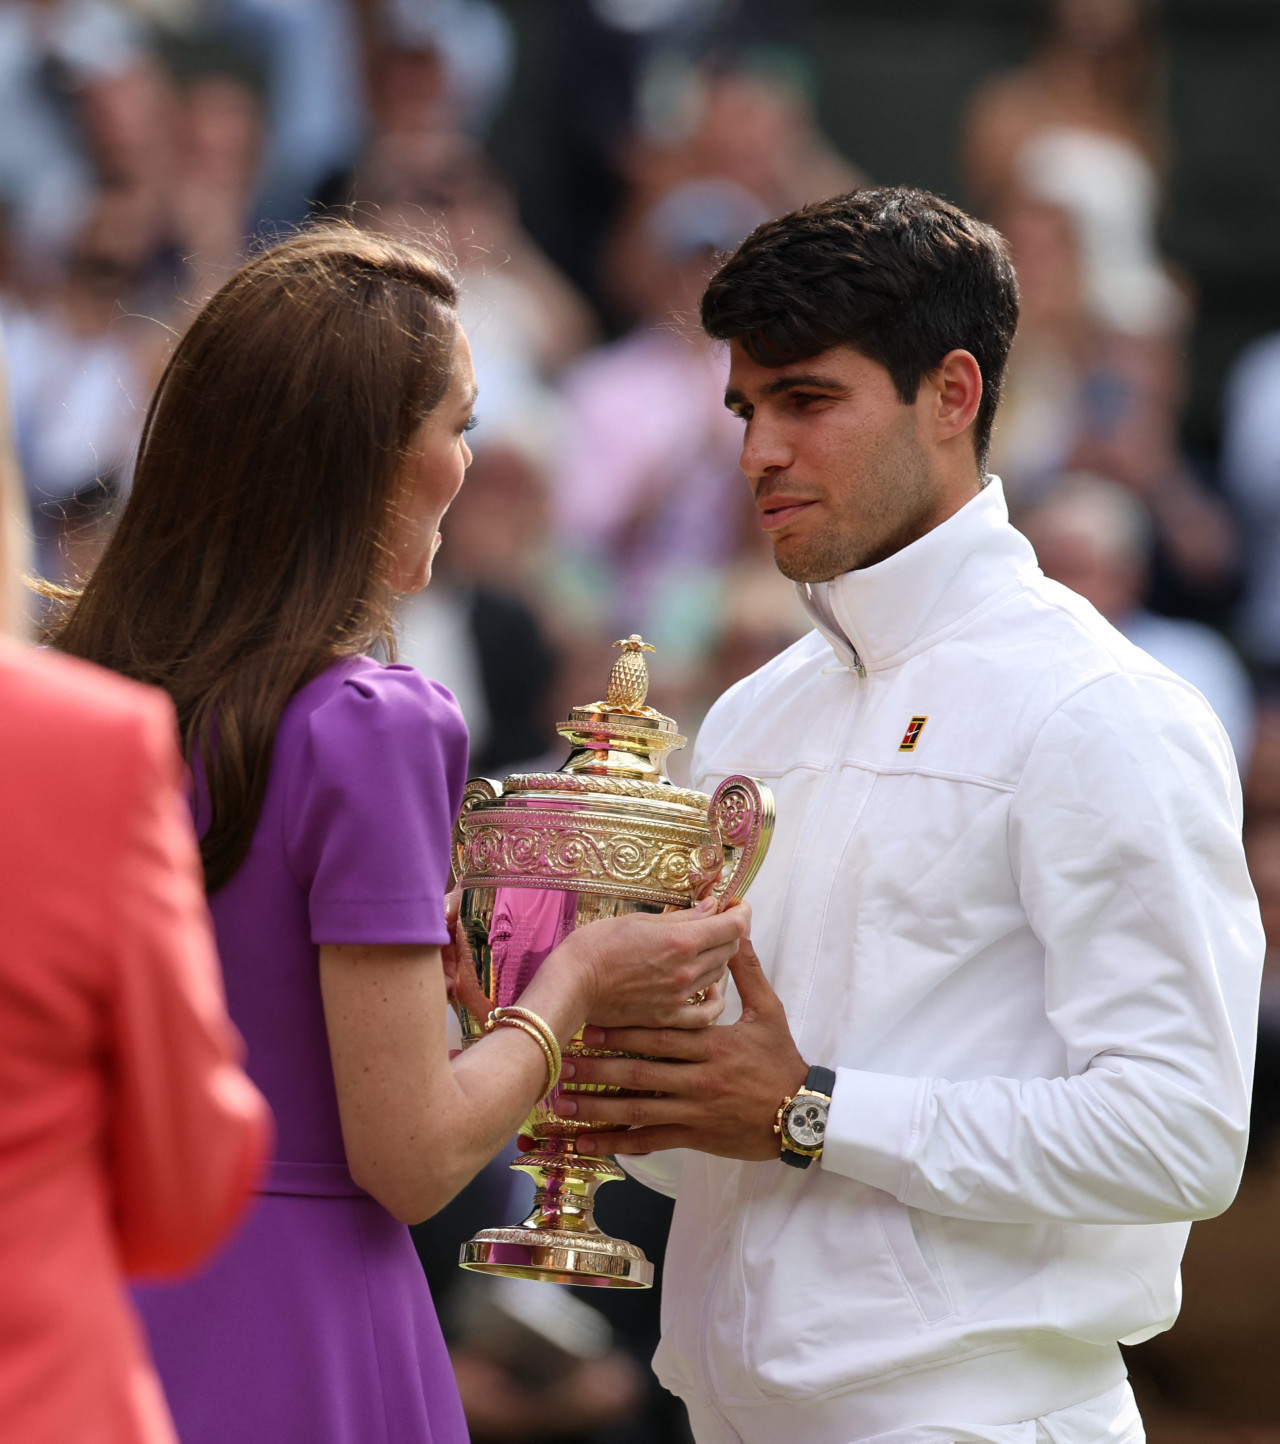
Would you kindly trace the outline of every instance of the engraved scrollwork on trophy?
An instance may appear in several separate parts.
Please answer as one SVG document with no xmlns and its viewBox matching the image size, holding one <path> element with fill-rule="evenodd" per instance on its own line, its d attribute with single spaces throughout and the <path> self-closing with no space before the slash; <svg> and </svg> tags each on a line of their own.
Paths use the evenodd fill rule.
<svg viewBox="0 0 1280 1444">
<path fill-rule="evenodd" d="M 606 866 L 610 876 L 626 881 L 640 881 L 652 871 L 655 863 L 654 850 L 635 837 L 616 836 L 611 841 L 607 856 Z"/>
<path fill-rule="evenodd" d="M 454 853 L 455 876 L 460 879 L 469 871 L 473 870 L 468 864 L 468 854 L 474 851 L 474 841 L 468 837 L 464 822 L 473 809 L 482 802 L 491 802 L 503 794 L 503 784 L 488 778 L 475 778 L 466 783 L 458 816 L 454 825 L 452 838 Z"/>
<path fill-rule="evenodd" d="M 771 790 L 755 779 L 744 776 L 734 776 L 724 780 L 712 796 L 708 811 L 709 824 L 731 858 L 732 869 L 727 879 L 723 879 L 715 889 L 723 905 L 743 895 L 758 871 L 768 847 L 774 825 L 775 807 Z"/>
<path fill-rule="evenodd" d="M 578 817 L 571 828 L 560 822 L 538 825 L 500 815 L 471 818 L 464 828 L 458 874 L 468 886 L 482 879 L 500 884 L 536 880 L 542 887 L 557 881 L 592 882 L 604 888 L 641 889 L 655 901 L 685 902 L 695 881 L 701 889 L 721 870 L 724 852 L 718 845 L 690 845 L 696 835 L 692 828 L 633 825 L 621 833 L 616 822 L 601 820 L 594 828 Z"/>
<path fill-rule="evenodd" d="M 726 859 L 723 847 L 717 844 L 704 844 L 691 849 L 687 864 L 687 886 L 694 903 L 700 902 L 713 890 L 723 871 Z"/>
</svg>

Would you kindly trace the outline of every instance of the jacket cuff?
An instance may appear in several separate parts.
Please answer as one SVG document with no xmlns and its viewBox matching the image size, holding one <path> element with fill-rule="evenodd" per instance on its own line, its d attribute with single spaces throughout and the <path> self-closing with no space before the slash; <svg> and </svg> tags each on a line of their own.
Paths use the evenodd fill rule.
<svg viewBox="0 0 1280 1444">
<path fill-rule="evenodd" d="M 645 1186 L 670 1198 L 676 1198 L 687 1150 L 683 1149 L 671 1149 L 647 1155 L 616 1155 L 614 1160 L 630 1176 Z"/>
<path fill-rule="evenodd" d="M 821 1157 L 822 1167 L 899 1197 L 902 1186 L 904 1167 L 916 1140 L 921 1107 L 928 1080 L 838 1068 Z"/>
</svg>

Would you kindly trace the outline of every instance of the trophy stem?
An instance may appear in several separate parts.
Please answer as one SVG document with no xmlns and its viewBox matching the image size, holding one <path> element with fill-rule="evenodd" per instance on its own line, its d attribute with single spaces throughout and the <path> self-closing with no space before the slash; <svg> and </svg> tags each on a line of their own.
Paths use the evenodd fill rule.
<svg viewBox="0 0 1280 1444">
<path fill-rule="evenodd" d="M 644 1288 L 652 1285 L 653 1268 L 639 1248 L 604 1234 L 594 1222 L 594 1195 L 601 1183 L 625 1177 L 621 1169 L 609 1159 L 576 1154 L 570 1137 L 540 1139 L 538 1150 L 524 1155 L 510 1167 L 533 1177 L 536 1196 L 531 1214 L 517 1227 L 483 1230 L 461 1247 L 460 1266 L 480 1272 L 594 1287 Z"/>
</svg>

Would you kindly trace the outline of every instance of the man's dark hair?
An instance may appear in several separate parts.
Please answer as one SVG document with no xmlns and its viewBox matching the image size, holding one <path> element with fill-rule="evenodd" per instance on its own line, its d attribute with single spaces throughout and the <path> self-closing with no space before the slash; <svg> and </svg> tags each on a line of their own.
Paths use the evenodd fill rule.
<svg viewBox="0 0 1280 1444">
<path fill-rule="evenodd" d="M 887 369 L 903 404 L 914 402 L 922 379 L 954 348 L 969 350 L 980 366 L 984 390 L 976 418 L 975 447 L 979 466 L 984 467 L 1007 358 L 1018 320 L 1018 288 L 1005 243 L 997 231 L 934 195 L 917 189 L 897 187 L 860 190 L 806 206 L 758 227 L 712 277 L 701 301 L 703 329 L 714 339 L 738 340 L 751 360 L 768 368 L 789 365 L 844 343 Z"/>
</svg>

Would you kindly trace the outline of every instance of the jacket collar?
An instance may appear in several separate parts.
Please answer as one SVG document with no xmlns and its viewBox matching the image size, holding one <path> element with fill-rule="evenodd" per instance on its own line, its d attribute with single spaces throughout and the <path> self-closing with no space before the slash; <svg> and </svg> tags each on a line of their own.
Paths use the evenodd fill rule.
<svg viewBox="0 0 1280 1444">
<path fill-rule="evenodd" d="M 847 572 L 822 583 L 796 583 L 801 601 L 820 632 L 831 645 L 841 665 L 869 671 L 889 669 L 940 640 L 982 607 L 1019 588 L 1038 565 L 1028 541 L 1010 525 L 1002 485 L 998 477 L 988 477 L 983 490 L 939 526 L 879 564 Z"/>
</svg>

